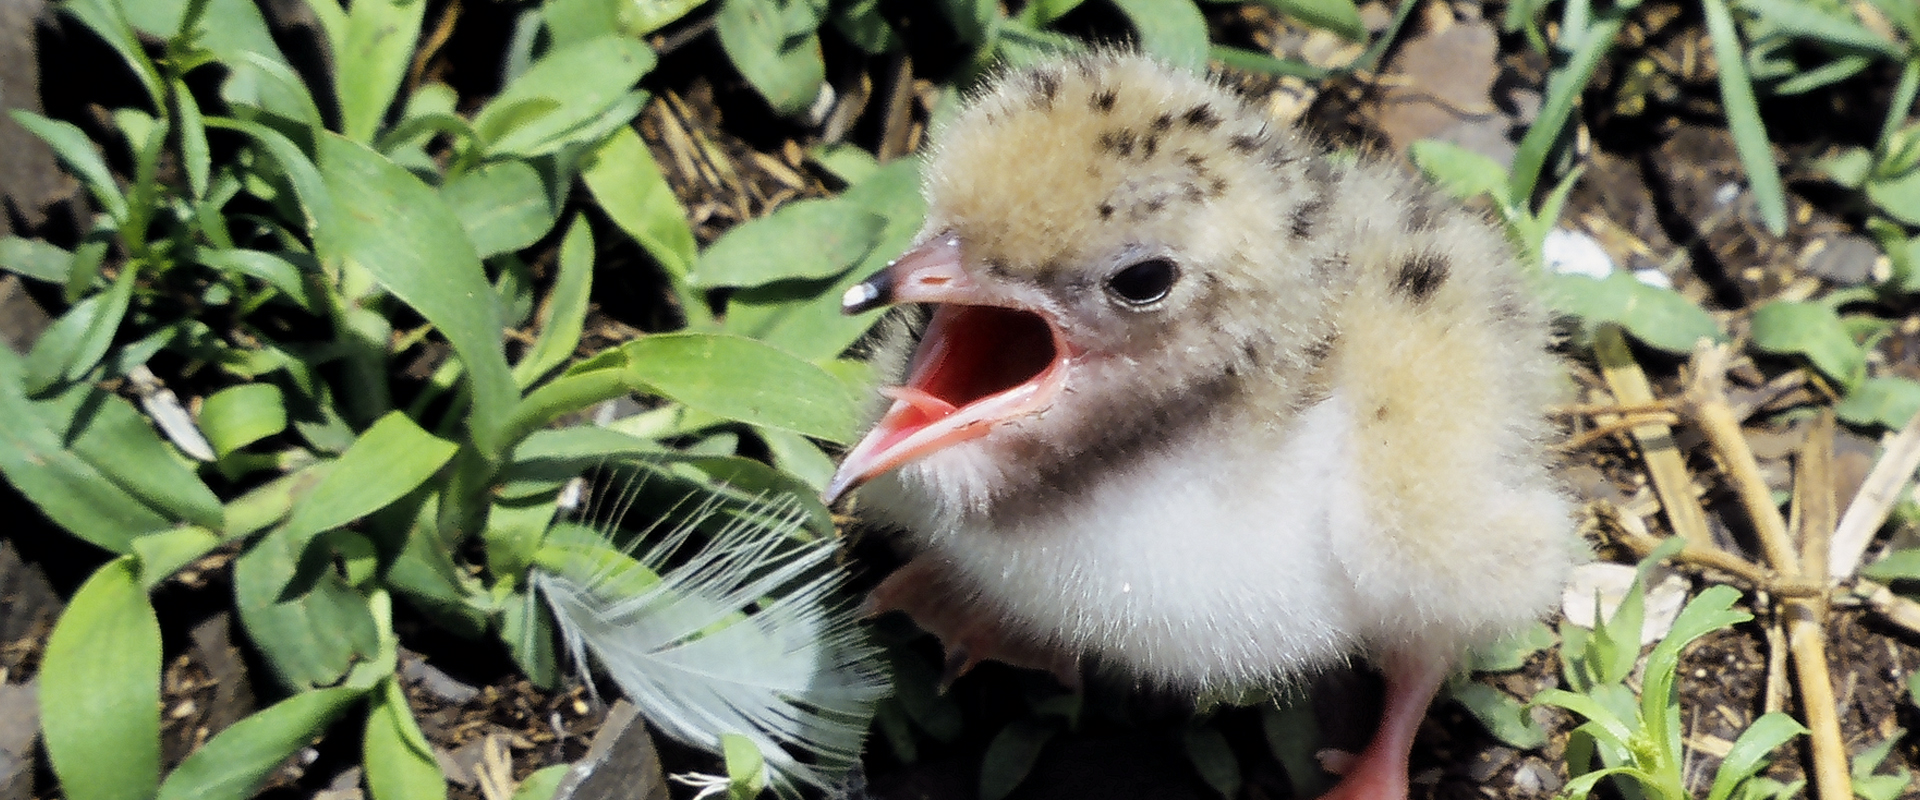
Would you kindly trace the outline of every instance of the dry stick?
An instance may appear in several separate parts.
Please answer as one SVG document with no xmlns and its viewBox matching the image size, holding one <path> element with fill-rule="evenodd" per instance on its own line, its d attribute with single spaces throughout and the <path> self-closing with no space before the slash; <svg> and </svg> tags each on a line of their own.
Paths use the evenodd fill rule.
<svg viewBox="0 0 1920 800">
<path fill-rule="evenodd" d="M 1887 587 L 1876 582 L 1863 579 L 1856 582 L 1854 592 L 1883 619 L 1906 629 L 1920 635 L 1920 602 L 1895 594 Z"/>
<path fill-rule="evenodd" d="M 1695 351 L 1693 362 L 1694 376 L 1688 391 L 1690 410 L 1695 420 L 1720 455 L 1725 469 L 1759 538 L 1768 562 L 1777 572 L 1790 575 L 1799 574 L 1799 558 L 1793 549 L 1786 525 L 1773 501 L 1756 461 L 1724 393 L 1724 371 L 1729 351 L 1723 347 L 1705 346 Z"/>
<path fill-rule="evenodd" d="M 912 150 L 912 144 L 909 140 L 911 129 L 911 106 L 914 96 L 913 87 L 914 65 L 911 58 L 903 53 L 898 57 L 888 96 L 885 102 L 882 133 L 875 159 L 884 164 L 907 154 Z"/>
<path fill-rule="evenodd" d="M 1579 416 L 1589 416 L 1622 414 L 1629 415 L 1671 413 L 1677 410 L 1677 404 L 1670 400 L 1656 400 L 1652 402 L 1628 405 L 1613 403 L 1584 403 L 1570 404 L 1548 407 L 1547 413 L 1556 415 Z"/>
<path fill-rule="evenodd" d="M 1731 354 L 1730 348 L 1703 343 L 1694 353 L 1688 399 L 1693 416 L 1717 452 L 1775 571 L 1788 575 L 1800 575 L 1800 561 L 1783 521 L 1724 393 L 1724 373 Z M 1823 601 L 1800 598 L 1783 600 L 1781 606 L 1801 704 L 1811 739 L 1815 784 L 1820 800 L 1849 800 L 1853 797 L 1845 747 L 1840 733 L 1825 650 L 1825 629 L 1821 614 Z M 1831 499 L 1826 513 L 1801 513 L 1803 522 L 1818 523 L 1815 517 L 1831 517 Z M 1831 462 L 1831 419 L 1827 419 L 1827 463 Z M 1803 481 L 1817 477 L 1830 481 L 1826 476 L 1804 475 Z"/>
<path fill-rule="evenodd" d="M 1692 483 L 1683 459 L 1672 438 L 1672 430 L 1668 425 L 1651 423 L 1636 427 L 1633 431 L 1654 486 L 1673 530 L 1692 546 L 1713 547 L 1705 516 L 1692 491 Z M 1601 325 L 1595 335 L 1594 350 L 1609 388 L 1622 406 L 1639 406 L 1655 403 L 1649 383 L 1633 356 L 1618 325 Z"/>
<path fill-rule="evenodd" d="M 1599 424 L 1594 428 L 1578 433 L 1558 445 L 1558 449 L 1569 452 L 1581 449 L 1596 442 L 1614 435 L 1647 425 L 1671 426 L 1679 422 L 1678 415 L 1668 412 L 1652 412 L 1621 418 L 1608 413 L 1598 415 L 1596 420 Z"/>
<path fill-rule="evenodd" d="M 1817 782 L 1823 797 L 1851 797 L 1850 765 L 1841 736 L 1826 650 L 1828 598 L 1825 592 L 1811 597 L 1784 599 L 1789 648 L 1794 657 L 1803 707 L 1814 741 Z M 1794 506 L 1798 520 L 1799 551 L 1802 557 L 1800 576 L 1817 580 L 1826 574 L 1828 546 L 1837 518 L 1832 480 L 1835 415 L 1831 407 L 1824 409 L 1809 431 L 1795 471 Z M 1827 759 L 1820 756 L 1822 749 L 1830 755 Z"/>
<path fill-rule="evenodd" d="M 1827 575 L 1835 583 L 1845 581 L 1855 573 L 1874 534 L 1884 523 L 1901 490 L 1920 467 L 1920 416 L 1916 416 L 1895 435 L 1885 440 L 1882 456 L 1872 469 L 1846 511 L 1832 537 L 1829 549 Z"/>
</svg>

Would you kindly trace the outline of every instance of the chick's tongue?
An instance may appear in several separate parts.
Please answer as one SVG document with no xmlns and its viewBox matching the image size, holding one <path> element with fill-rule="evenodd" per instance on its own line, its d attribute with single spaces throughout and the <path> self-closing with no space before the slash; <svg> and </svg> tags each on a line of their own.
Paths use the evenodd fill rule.
<svg viewBox="0 0 1920 800">
<path fill-rule="evenodd" d="M 914 357 L 906 389 L 923 393 L 956 409 L 1031 381 L 1043 372 L 1055 356 L 1052 334 L 1044 320 L 1030 312 L 991 306 L 940 305 L 936 311 Z"/>
<path fill-rule="evenodd" d="M 849 453 L 828 489 L 830 498 L 913 459 L 985 434 L 995 422 L 1027 413 L 1048 398 L 1057 381 L 1042 380 L 1059 356 L 1052 330 L 1044 320 L 1030 312 L 986 306 L 939 305 L 914 355 L 906 385 L 881 390 L 895 402 L 875 427 Z"/>
</svg>

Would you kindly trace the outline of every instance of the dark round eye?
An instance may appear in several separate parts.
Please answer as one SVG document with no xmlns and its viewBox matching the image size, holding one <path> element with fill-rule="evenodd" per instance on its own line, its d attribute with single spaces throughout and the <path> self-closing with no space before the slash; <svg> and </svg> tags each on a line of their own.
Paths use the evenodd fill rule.
<svg viewBox="0 0 1920 800">
<path fill-rule="evenodd" d="M 1116 298 L 1130 305 L 1143 306 L 1163 299 L 1179 276 L 1179 269 L 1172 260 L 1161 257 L 1155 257 L 1136 262 L 1120 270 L 1109 277 L 1106 283 L 1106 290 Z"/>
</svg>

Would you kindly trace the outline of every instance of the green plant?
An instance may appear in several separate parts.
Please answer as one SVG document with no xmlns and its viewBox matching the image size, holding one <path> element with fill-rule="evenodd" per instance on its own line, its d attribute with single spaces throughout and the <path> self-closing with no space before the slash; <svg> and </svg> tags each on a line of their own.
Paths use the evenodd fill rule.
<svg viewBox="0 0 1920 800">
<path fill-rule="evenodd" d="M 1616 271 L 1601 279 L 1577 274 L 1558 274 L 1542 271 L 1542 247 L 1547 233 L 1552 230 L 1580 173 L 1576 169 L 1542 200 L 1537 211 L 1531 209 L 1532 195 L 1514 189 L 1514 178 L 1494 160 L 1446 142 L 1425 140 L 1413 143 L 1409 154 L 1416 167 L 1443 189 L 1461 199 L 1490 198 L 1510 237 L 1529 263 L 1536 267 L 1535 284 L 1553 310 L 1578 318 L 1591 326 L 1616 323 L 1647 345 L 1676 354 L 1690 353 L 1698 339 L 1725 340 L 1716 322 L 1704 310 L 1672 290 L 1646 284 L 1627 271 Z"/>
<path fill-rule="evenodd" d="M 365 781 L 376 797 L 444 797 L 445 783 L 398 684 L 391 603 L 397 597 L 461 636 L 494 635 L 536 683 L 558 679 L 551 618 L 534 603 L 539 585 L 559 609 L 567 586 L 587 586 L 627 545 L 555 527 L 562 488 L 576 475 L 613 463 L 649 474 L 646 519 L 672 519 L 683 501 L 732 526 L 686 523 L 729 557 L 708 573 L 659 572 L 664 586 L 733 615 L 759 609 L 686 654 L 786 675 L 789 684 L 845 687 L 840 703 L 798 691 L 771 700 L 790 707 L 745 718 L 705 718 L 671 732 L 719 750 L 723 734 L 742 734 L 765 751 L 773 786 L 826 782 L 833 764 L 802 768 L 781 746 L 847 753 L 863 733 L 879 683 L 850 633 L 822 555 L 832 526 L 807 481 L 733 454 L 740 435 L 759 436 L 783 466 L 825 462 L 816 441 L 846 442 L 857 424 L 860 370 L 831 350 L 810 358 L 715 328 L 703 290 L 689 278 L 696 250 L 683 213 L 629 124 L 649 96 L 634 87 L 655 60 L 629 29 L 581 24 L 578 3 L 549 3 L 545 40 L 526 40 L 515 76 L 470 118 L 453 113 L 458 97 L 442 84 L 402 92 L 425 2 L 313 2 L 335 69 L 325 76 L 298 75 L 249 0 L 75 1 L 61 7 L 122 56 L 145 101 L 110 115 L 134 168 L 124 188 L 80 127 L 22 112 L 14 118 L 51 145 L 103 212 L 74 251 L 18 237 L 0 242 L 0 265 L 60 288 L 71 304 L 24 359 L 0 348 L 0 430 L 17 445 L 0 453 L 0 472 L 58 526 L 114 555 L 77 594 L 49 642 L 42 699 L 47 752 L 71 797 L 247 797 L 278 763 L 353 708 L 364 708 Z M 146 593 L 206 552 L 232 548 L 234 602 L 247 635 L 287 697 L 216 736 L 160 780 L 158 702 L 160 634 Z M 645 337 L 566 367 L 580 339 L 597 255 L 593 226 L 564 203 L 577 177 L 611 221 L 659 262 L 691 330 Z M 173 425 L 164 441 L 140 410 L 102 385 L 143 375 L 154 358 L 207 366 L 201 425 Z M 551 421 L 629 392 L 652 397 L 658 408 L 621 431 L 544 429 Z M 531 267 L 516 254 L 551 237 L 558 241 L 552 292 L 536 310 Z M 810 622 L 812 651 L 736 634 L 777 618 Z M 450 350 L 425 380 L 398 379 L 395 361 Z M 193 94 L 187 77 L 225 71 L 218 99 Z M 539 333 L 509 362 L 502 333 L 525 324 Z M 323 112 L 306 81 L 326 81 L 339 107 Z M 162 180 L 162 158 L 179 163 L 183 181 Z M 774 566 L 786 581 L 738 583 Z M 844 271 L 875 242 L 851 244 Z M 164 42 L 152 57 L 141 35 Z"/>
<path fill-rule="evenodd" d="M 1691 797 L 1683 780 L 1682 731 L 1675 684 L 1682 649 L 1702 636 L 1750 620 L 1752 615 L 1731 609 L 1740 592 L 1729 586 L 1713 585 L 1687 601 L 1668 633 L 1645 657 L 1638 696 L 1626 683 L 1640 659 L 1647 569 L 1679 548 L 1675 538 L 1642 561 L 1635 583 L 1611 617 L 1596 624 L 1591 634 L 1570 624 L 1562 624 L 1564 680 L 1569 689 L 1549 689 L 1536 696 L 1533 702 L 1563 708 L 1587 720 L 1575 730 L 1568 746 L 1569 781 L 1562 796 L 1587 798 L 1600 781 L 1611 778 L 1626 791 L 1666 800 Z M 1784 712 L 1772 712 L 1754 720 L 1738 738 L 1716 772 L 1708 796 L 1709 800 L 1727 799 L 1763 767 L 1768 753 L 1806 730 Z M 1597 754 L 1603 766 L 1596 768 L 1591 763 Z"/>
</svg>

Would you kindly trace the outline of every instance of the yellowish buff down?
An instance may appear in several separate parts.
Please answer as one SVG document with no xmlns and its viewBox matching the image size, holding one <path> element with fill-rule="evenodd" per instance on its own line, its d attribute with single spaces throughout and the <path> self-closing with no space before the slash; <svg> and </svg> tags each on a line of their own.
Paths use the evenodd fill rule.
<svg viewBox="0 0 1920 800">
<path fill-rule="evenodd" d="M 1329 798 L 1403 798 L 1411 738 L 1435 690 L 1464 649 L 1545 614 L 1581 550 L 1567 502 L 1548 474 L 1543 411 L 1557 385 L 1547 322 L 1499 230 L 1391 164 L 1331 155 L 1210 81 L 1135 55 L 1104 51 L 1000 75 L 937 135 L 927 168 L 928 219 L 917 246 L 845 297 L 849 312 L 890 304 L 928 304 L 933 314 L 916 341 L 897 342 L 899 377 L 882 418 L 844 460 L 828 499 L 858 489 L 858 513 L 906 532 L 915 557 L 873 593 L 875 610 L 903 609 L 947 644 L 953 676 L 985 658 L 1048 669 L 1076 681 L 1082 659 L 1142 682 L 1198 690 L 1271 683 L 1359 655 L 1387 675 L 1387 709 L 1377 736 Z"/>
</svg>

